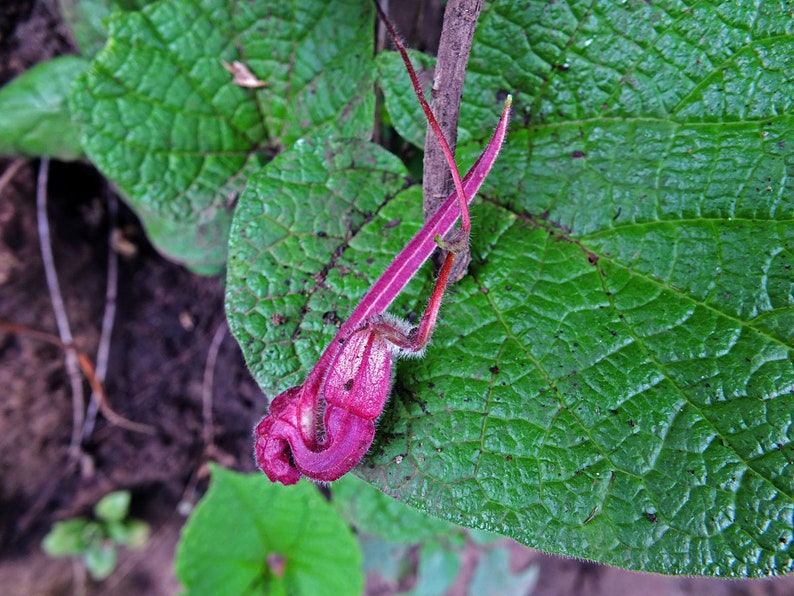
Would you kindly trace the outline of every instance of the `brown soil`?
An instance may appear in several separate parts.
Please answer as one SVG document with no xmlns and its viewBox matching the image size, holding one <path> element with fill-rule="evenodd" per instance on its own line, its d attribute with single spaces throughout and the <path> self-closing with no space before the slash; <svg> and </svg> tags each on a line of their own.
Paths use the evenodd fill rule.
<svg viewBox="0 0 794 596">
<path fill-rule="evenodd" d="M 198 277 L 160 257 L 148 244 L 135 217 L 122 206 L 118 226 L 135 249 L 133 256 L 119 257 L 118 302 L 106 386 L 109 403 L 121 416 L 156 427 L 154 436 L 124 430 L 100 416 L 92 433 L 84 438 L 80 456 L 72 459 L 69 449 L 73 423 L 71 392 L 62 349 L 21 333 L 0 333 L 0 595 L 73 594 L 79 589 L 71 562 L 46 558 L 38 543 L 54 521 L 88 513 L 100 497 L 113 490 L 126 489 L 133 493 L 133 516 L 145 519 L 153 526 L 153 537 L 146 551 L 123 553 L 116 573 L 103 584 L 87 584 L 88 594 L 174 594 L 179 588 L 172 571 L 173 552 L 184 518 L 177 514 L 180 504 L 194 503 L 206 486 L 205 464 L 210 456 L 239 470 L 254 470 L 251 454 L 251 427 L 266 408 L 266 400 L 248 374 L 236 345 L 227 332 L 218 356 L 212 395 L 213 434 L 217 447 L 209 454 L 205 440 L 207 423 L 202 413 L 202 385 L 210 343 L 218 327 L 224 324 L 222 279 Z M 88 165 L 53 163 L 48 194 L 53 250 L 69 319 L 78 348 L 93 356 L 96 352 L 105 302 L 108 241 L 107 183 Z M 56 326 L 43 268 L 36 225 L 35 202 L 37 162 L 26 163 L 0 195 L 0 320 L 55 334 Z M 515 545 L 514 565 L 540 564 L 539 594 L 608 594 L 648 593 L 775 594 L 794 593 L 794 579 L 747 583 L 643 575 L 544 555 Z M 72 50 L 70 36 L 58 19 L 54 0 L 17 0 L 0 4 L 0 85 L 36 63 Z M 13 162 L 0 159 L 0 174 Z M 466 588 L 458 582 L 456 593 Z"/>
<path fill-rule="evenodd" d="M 62 349 L 26 335 L 0 332 L 0 594 L 73 594 L 73 569 L 68 561 L 54 561 L 41 555 L 38 543 L 55 520 L 88 514 L 96 501 L 111 490 L 128 489 L 133 493 L 133 516 L 147 519 L 155 528 L 151 547 L 144 553 L 125 554 L 115 575 L 102 586 L 89 587 L 89 593 L 170 594 L 178 587 L 171 571 L 174 544 L 183 519 L 175 513 L 180 501 L 194 502 L 205 485 L 205 422 L 202 413 L 202 385 L 210 342 L 219 325 L 224 325 L 222 278 L 201 278 L 161 258 L 149 245 L 133 215 L 122 206 L 118 226 L 135 249 L 133 257 L 120 257 L 117 310 L 105 389 L 112 408 L 129 419 L 156 427 L 154 436 L 128 431 L 108 423 L 100 414 L 92 434 L 84 439 L 79 459 L 70 458 L 69 449 L 72 427 L 72 397 Z M 68 317 L 78 349 L 95 358 L 104 308 L 108 250 L 107 185 L 89 165 L 55 163 L 50 170 L 48 201 L 53 250 Z M 0 196 L 0 320 L 56 334 L 52 304 L 46 285 L 36 225 L 35 201 L 37 162 L 31 161 L 20 170 Z M 237 469 L 254 470 L 251 454 L 251 427 L 266 408 L 266 400 L 249 376 L 236 345 L 227 332 L 214 367 L 213 415 L 216 458 Z M 54 2 L 20 1 L 0 5 L 0 84 L 36 63 L 71 49 L 69 37 L 58 20 Z M 0 174 L 10 166 L 12 160 L 0 159 Z"/>
</svg>

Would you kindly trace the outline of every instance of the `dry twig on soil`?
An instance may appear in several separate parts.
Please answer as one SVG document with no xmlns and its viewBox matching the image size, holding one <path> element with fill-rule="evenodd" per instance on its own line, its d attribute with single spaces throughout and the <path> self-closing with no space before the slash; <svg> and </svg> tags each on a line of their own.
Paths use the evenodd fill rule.
<svg viewBox="0 0 794 596">
<path fill-rule="evenodd" d="M 37 210 L 37 222 L 40 246 L 47 284 L 56 320 L 59 336 L 65 350 L 65 365 L 72 389 L 73 409 L 73 425 L 69 453 L 73 461 L 78 458 L 80 450 L 81 431 L 84 419 L 85 399 L 76 351 L 58 280 L 52 251 L 50 233 L 47 215 L 47 192 L 49 168 L 49 158 L 42 157 L 37 182 L 36 198 Z"/>
<path fill-rule="evenodd" d="M 115 412 L 107 402 L 103 387 L 96 374 L 94 366 L 88 355 L 71 346 L 72 351 L 75 355 L 77 365 L 82 373 L 86 378 L 92 390 L 97 397 L 99 410 L 113 424 L 134 432 L 138 432 L 146 434 L 154 434 L 157 430 L 152 426 L 132 421 Z M 67 351 L 70 347 L 56 336 L 52 334 L 12 323 L 0 321 L 0 330 L 21 335 L 26 335 L 57 346 Z"/>
<path fill-rule="evenodd" d="M 0 177 L 0 194 L 1 196 L 3 191 L 17 173 L 28 161 L 24 158 L 18 158 L 12 162 Z"/>
<path fill-rule="evenodd" d="M 218 326 L 215 331 L 210 345 L 208 350 L 206 363 L 204 371 L 202 391 L 203 436 L 205 452 L 214 446 L 214 427 L 212 409 L 212 403 L 215 368 L 219 351 L 222 343 L 226 335 L 227 325 L 224 319 Z"/>
<path fill-rule="evenodd" d="M 118 200 L 113 192 L 109 192 L 107 201 L 108 209 L 108 256 L 105 304 L 96 359 L 96 379 L 100 386 L 104 385 L 107 372 L 110 345 L 115 319 L 118 285 L 118 255 L 115 249 L 113 239 L 117 224 Z M 82 432 L 83 442 L 91 436 L 95 423 L 97 410 L 101 409 L 101 400 L 99 394 L 93 390 Z"/>
</svg>

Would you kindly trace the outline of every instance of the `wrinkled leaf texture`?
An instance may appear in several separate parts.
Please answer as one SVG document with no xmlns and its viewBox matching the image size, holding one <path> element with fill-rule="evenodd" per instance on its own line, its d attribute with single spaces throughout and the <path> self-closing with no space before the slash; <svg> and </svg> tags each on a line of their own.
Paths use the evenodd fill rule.
<svg viewBox="0 0 794 596">
<path fill-rule="evenodd" d="M 495 125 L 505 93 L 514 95 L 513 126 L 504 151 L 473 210 L 472 263 L 467 276 L 451 290 L 426 358 L 399 363 L 393 394 L 371 452 L 357 473 L 392 496 L 451 521 L 505 534 L 544 550 L 645 571 L 726 576 L 764 576 L 791 572 L 794 535 L 794 287 L 793 90 L 794 20 L 784 2 L 667 2 L 488 2 L 477 29 L 461 113 L 460 161 L 471 163 Z M 252 181 L 242 198 L 232 236 L 227 303 L 231 326 L 259 383 L 270 396 L 300 382 L 356 302 L 417 227 L 422 212 L 417 187 L 398 193 L 405 172 L 370 145 L 314 140 L 284 153 Z M 423 270 L 392 309 L 397 314 L 421 312 L 432 278 Z M 383 79 L 386 93 L 408 93 L 407 86 Z"/>
<path fill-rule="evenodd" d="M 374 77 L 370 15 L 352 0 L 329 4 L 313 0 L 285 2 L 238 2 L 231 0 L 163 0 L 136 11 L 112 13 L 107 22 L 109 41 L 93 60 L 88 73 L 73 85 L 71 106 L 80 124 L 85 152 L 107 177 L 115 182 L 142 219 L 152 242 L 166 255 L 202 273 L 216 273 L 225 263 L 228 232 L 234 205 L 247 180 L 278 151 L 310 131 L 329 128 L 345 136 L 366 137 L 371 133 L 374 104 L 371 89 Z M 241 61 L 268 86 L 259 90 L 236 87 L 223 62 Z"/>
</svg>

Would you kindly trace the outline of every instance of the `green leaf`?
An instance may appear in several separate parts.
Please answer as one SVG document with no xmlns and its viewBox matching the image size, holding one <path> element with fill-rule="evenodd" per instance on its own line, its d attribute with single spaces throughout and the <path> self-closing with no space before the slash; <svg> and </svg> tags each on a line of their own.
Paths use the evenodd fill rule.
<svg viewBox="0 0 794 596">
<path fill-rule="evenodd" d="M 401 136 L 419 148 L 424 148 L 427 125 L 420 105 L 417 99 L 400 54 L 395 51 L 385 51 L 378 54 L 376 63 L 378 82 L 384 93 L 385 106 L 391 119 L 391 123 Z M 423 86 L 427 100 L 431 102 L 430 89 L 432 85 L 432 77 L 435 66 L 435 58 L 414 50 L 408 50 L 412 63 Z"/>
<path fill-rule="evenodd" d="M 32 156 L 47 156 L 64 160 L 79 159 L 83 153 L 79 138 L 79 132 L 72 122 L 67 99 L 71 83 L 88 68 L 88 61 L 76 56 L 62 56 L 35 66 L 0 89 L 0 154 Z"/>
<path fill-rule="evenodd" d="M 500 203 L 480 215 L 479 258 L 455 299 L 457 321 L 446 318 L 463 340 L 442 329 L 425 364 L 402 368 L 412 387 L 433 381 L 435 395 L 422 410 L 405 401 L 388 432 L 403 435 L 376 459 L 389 473 L 395 454 L 410 450 L 414 464 L 401 475 L 386 475 L 389 491 L 460 522 L 505 533 L 543 549 L 645 570 L 739 576 L 790 573 L 794 471 L 790 418 L 794 300 L 791 275 L 794 199 L 790 179 L 792 153 L 784 132 L 791 129 L 791 79 L 783 58 L 792 54 L 791 19 L 765 2 L 759 11 L 729 3 L 699 6 L 690 13 L 675 5 L 562 4 L 546 12 L 539 6 L 523 12 L 509 3 L 494 4 L 482 18 L 475 42 L 460 123 L 472 129 L 484 120 L 482 105 L 498 105 L 498 91 L 515 93 L 514 131 L 486 191 Z M 700 44 L 710 22 L 724 27 L 718 43 Z"/>
<path fill-rule="evenodd" d="M 511 596 L 517 594 L 532 594 L 537 583 L 540 571 L 540 564 L 531 565 L 519 573 L 512 573 L 510 568 L 509 553 L 508 548 L 494 548 L 483 552 L 474 572 L 469 589 L 471 594 L 488 594 L 492 596 Z"/>
<path fill-rule="evenodd" d="M 342 517 L 355 527 L 357 531 L 378 536 L 393 542 L 416 543 L 440 536 L 448 540 L 456 535 L 463 540 L 465 535 L 460 527 L 435 517 L 431 517 L 388 496 L 350 473 L 332 484 L 332 503 Z"/>
<path fill-rule="evenodd" d="M 92 578 L 97 581 L 104 580 L 112 574 L 116 565 L 118 554 L 116 547 L 111 543 L 99 543 L 90 546 L 84 555 L 83 559 L 88 570 Z"/>
<path fill-rule="evenodd" d="M 106 495 L 95 505 L 94 510 L 95 515 L 101 520 L 109 522 L 120 522 L 127 516 L 131 499 L 131 493 L 125 490 L 112 492 Z"/>
<path fill-rule="evenodd" d="M 513 127 L 505 150 L 474 209 L 470 274 L 452 289 L 425 359 L 399 363 L 392 400 L 380 422 L 374 446 L 357 473 L 399 500 L 460 524 L 505 534 L 543 550 L 644 571 L 741 577 L 789 574 L 794 566 L 794 426 L 791 422 L 794 381 L 794 156 L 790 55 L 794 54 L 793 21 L 782 3 L 587 2 L 524 3 L 490 2 L 477 28 L 460 120 L 471 140 L 458 146 L 461 162 L 470 162 L 486 143 L 506 92 L 514 95 Z M 340 199 L 291 190 L 286 200 L 274 174 L 269 203 L 290 205 L 305 228 L 280 224 L 272 211 L 244 229 L 253 267 L 238 263 L 228 282 L 245 273 L 248 297 L 229 310 L 239 312 L 235 330 L 258 380 L 270 396 L 300 381 L 335 333 L 334 317 L 344 318 L 419 224 L 421 199 L 415 190 L 372 197 L 378 215 L 367 220 L 352 196 L 327 212 L 333 222 L 342 214 L 365 224 L 348 228 L 326 245 L 306 243 L 322 227 L 310 204 Z M 422 311 L 431 275 L 423 270 L 393 310 L 396 314 Z M 314 249 L 308 268 L 301 269 L 307 245 Z"/>
<path fill-rule="evenodd" d="M 358 534 L 357 537 L 362 549 L 363 559 L 362 568 L 367 578 L 373 577 L 379 584 L 386 583 L 395 588 L 415 572 L 411 564 L 411 550 L 413 545 L 402 543 L 393 543 L 376 536 L 365 534 Z"/>
<path fill-rule="evenodd" d="M 109 41 L 92 62 L 88 73 L 73 86 L 72 105 L 80 123 L 87 156 L 125 193 L 134 209 L 141 211 L 152 242 L 174 259 L 206 271 L 218 270 L 223 264 L 231 212 L 245 181 L 277 152 L 313 130 L 335 129 L 345 136 L 364 138 L 370 134 L 374 110 L 371 8 L 352 0 L 334 3 L 333 8 L 317 0 L 241 3 L 230 0 L 163 0 L 136 12 L 114 13 L 108 20 Z M 223 63 L 241 62 L 268 85 L 257 90 L 235 86 Z"/>
<path fill-rule="evenodd" d="M 419 551 L 419 563 L 417 571 L 417 582 L 413 589 L 408 593 L 414 596 L 432 596 L 445 594 L 455 580 L 461 567 L 461 554 L 452 550 L 437 542 L 431 542 L 422 545 Z M 482 592 L 472 591 L 471 594 L 492 594 L 486 591 Z"/>
<path fill-rule="evenodd" d="M 106 537 L 118 545 L 127 546 L 131 548 L 142 548 L 148 543 L 149 533 L 149 525 L 142 521 L 133 520 L 123 522 L 115 521 L 104 523 L 103 527 Z"/>
<path fill-rule="evenodd" d="M 474 529 L 470 529 L 467 533 L 469 537 L 475 544 L 484 545 L 503 539 L 503 536 L 487 531 Z"/>
<path fill-rule="evenodd" d="M 117 542 L 130 548 L 135 549 L 144 548 L 148 544 L 150 533 L 150 526 L 145 522 L 137 520 L 132 520 L 125 523 L 126 533 L 123 540 Z"/>
<path fill-rule="evenodd" d="M 356 140 L 306 139 L 281 154 L 252 179 L 238 202 L 230 238 L 226 306 L 230 328 L 239 341 L 248 366 L 264 391 L 271 394 L 298 383 L 327 343 L 339 320 L 349 312 L 350 300 L 336 296 L 362 295 L 373 276 L 388 264 L 393 252 L 376 250 L 370 241 L 379 237 L 393 237 L 401 214 L 393 211 L 386 215 L 380 210 L 388 197 L 400 191 L 405 183 L 405 170 L 397 158 L 372 143 Z M 356 264 L 330 264 L 332 256 L 347 247 L 349 240 L 367 251 Z M 366 223 L 373 231 L 371 236 L 362 236 L 362 228 Z M 417 222 L 412 213 L 407 223 L 415 231 Z"/>
<path fill-rule="evenodd" d="M 271 484 L 262 474 L 242 475 L 213 465 L 210 489 L 194 511 L 185 527 L 177 552 L 176 569 L 177 575 L 190 594 L 314 594 L 323 593 L 358 595 L 363 588 L 360 548 L 350 530 L 312 484 L 303 482 L 291 487 Z"/>
<path fill-rule="evenodd" d="M 121 545 L 125 544 L 127 542 L 129 534 L 127 524 L 119 521 L 111 521 L 102 523 L 104 532 L 106 537 L 115 543 Z"/>
<path fill-rule="evenodd" d="M 87 546 L 86 535 L 86 529 L 89 524 L 88 520 L 81 518 L 77 518 L 69 520 L 56 522 L 53 527 L 44 538 L 42 542 L 42 548 L 46 554 L 52 557 L 59 557 L 63 556 L 81 554 L 86 551 Z"/>
<path fill-rule="evenodd" d="M 115 10 L 138 10 L 154 0 L 58 0 L 58 6 L 64 20 L 71 30 L 77 44 L 84 55 L 93 57 L 102 47 L 107 40 L 107 32 L 104 25 L 104 20 Z"/>
</svg>

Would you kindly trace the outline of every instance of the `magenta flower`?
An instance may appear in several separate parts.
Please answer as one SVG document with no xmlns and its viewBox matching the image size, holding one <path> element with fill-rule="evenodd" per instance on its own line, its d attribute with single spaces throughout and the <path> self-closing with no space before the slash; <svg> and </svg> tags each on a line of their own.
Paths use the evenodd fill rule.
<svg viewBox="0 0 794 596">
<path fill-rule="evenodd" d="M 374 437 L 376 419 L 382 412 L 391 390 L 393 361 L 396 356 L 421 353 L 431 336 L 453 261 L 455 252 L 450 252 L 440 272 L 428 306 L 418 327 L 412 328 L 405 322 L 386 313 L 387 308 L 437 246 L 437 240 L 449 232 L 460 214 L 458 191 L 454 191 L 382 274 L 336 335 L 302 385 L 285 390 L 272 401 L 269 414 L 255 428 L 257 463 L 271 481 L 294 485 L 302 475 L 321 481 L 334 481 L 349 471 L 366 455 Z M 506 135 L 510 103 L 509 98 L 497 128 L 486 149 L 458 186 L 462 188 L 466 205 L 476 193 L 493 165 Z"/>
</svg>

